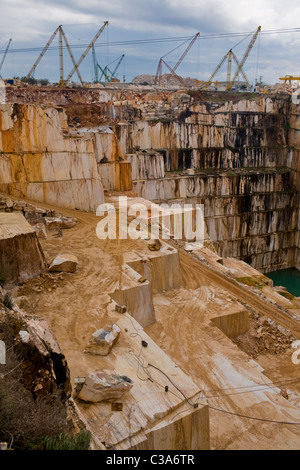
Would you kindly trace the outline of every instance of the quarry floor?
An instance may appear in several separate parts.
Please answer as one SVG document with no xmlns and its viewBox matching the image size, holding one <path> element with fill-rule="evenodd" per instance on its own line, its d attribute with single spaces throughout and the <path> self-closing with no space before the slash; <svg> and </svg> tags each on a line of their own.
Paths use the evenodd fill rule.
<svg viewBox="0 0 300 470">
<path fill-rule="evenodd" d="M 291 322 L 282 311 L 267 303 L 249 289 L 230 280 L 178 247 L 184 284 L 180 288 L 154 294 L 153 299 L 155 310 L 156 322 L 143 329 L 152 339 L 193 381 L 208 400 L 210 425 L 210 449 L 300 449 L 300 366 L 293 363 L 291 359 L 293 351 L 290 346 L 280 349 L 270 347 L 260 351 L 251 357 L 251 348 L 248 354 L 239 347 L 214 324 L 212 319 L 221 315 L 230 315 L 246 310 L 253 321 L 259 315 L 289 329 L 295 338 L 300 338 L 300 332 L 296 322 Z M 15 290 L 14 297 L 23 296 L 26 312 L 46 319 L 55 335 L 70 368 L 72 385 L 75 377 L 84 376 L 94 364 L 90 355 L 83 354 L 90 335 L 108 320 L 108 307 L 111 302 L 110 293 L 120 288 L 123 259 L 125 255 L 132 250 L 145 250 L 145 240 L 99 240 L 96 235 L 96 226 L 99 220 L 95 214 L 69 210 L 43 205 L 78 219 L 77 227 L 63 231 L 62 237 L 56 237 L 54 232 L 48 232 L 48 239 L 39 241 L 49 262 L 59 253 L 71 253 L 77 256 L 79 263 L 76 273 L 47 274 L 26 283 Z"/>
</svg>

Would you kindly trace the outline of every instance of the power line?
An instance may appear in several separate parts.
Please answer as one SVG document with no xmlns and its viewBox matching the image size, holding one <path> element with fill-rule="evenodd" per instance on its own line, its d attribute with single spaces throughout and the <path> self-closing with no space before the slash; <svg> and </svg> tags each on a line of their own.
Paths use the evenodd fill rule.
<svg viewBox="0 0 300 470">
<path fill-rule="evenodd" d="M 190 36 L 185 36 L 183 37 L 174 37 L 158 38 L 140 39 L 121 41 L 116 41 L 97 43 L 96 42 L 95 47 L 102 47 L 123 45 L 149 44 L 153 44 L 167 42 L 186 41 L 190 39 Z M 230 38 L 241 37 L 245 36 L 245 38 L 252 34 L 251 32 L 240 32 L 238 33 L 221 33 L 202 35 L 197 38 L 198 41 L 212 39 L 217 39 Z M 291 28 L 289 29 L 283 29 L 260 31 L 260 35 L 284 34 L 291 33 L 300 33 L 300 28 Z M 11 48 L 8 52 L 8 54 L 17 53 L 40 52 L 42 51 L 43 47 L 30 47 L 26 48 Z M 86 48 L 88 45 L 88 43 L 84 44 L 74 44 L 69 46 L 75 49 Z M 50 46 L 47 50 L 58 50 L 60 46 Z M 5 52 L 2 48 L 0 54 Z M 67 46 L 63 46 L 64 48 Z"/>
</svg>

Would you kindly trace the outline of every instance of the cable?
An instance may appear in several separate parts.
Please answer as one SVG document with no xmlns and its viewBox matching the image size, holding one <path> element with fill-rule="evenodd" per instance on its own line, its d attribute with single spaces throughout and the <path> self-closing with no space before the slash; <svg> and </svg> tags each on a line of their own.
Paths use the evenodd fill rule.
<svg viewBox="0 0 300 470">
<path fill-rule="evenodd" d="M 256 417 L 233 412 L 232 412 L 205 404 L 202 403 L 203 406 L 207 406 L 209 409 L 238 417 L 250 419 L 263 422 L 270 423 L 288 425 L 293 425 L 300 426 L 300 422 L 294 422 L 284 421 L 274 420 Z"/>
<path fill-rule="evenodd" d="M 213 398 L 221 396 L 228 396 L 238 394 L 249 393 L 264 390 L 275 388 L 277 388 L 280 386 L 284 385 L 288 385 L 298 383 L 300 382 L 300 379 L 296 379 L 294 380 L 292 379 L 289 381 L 272 382 L 272 385 L 262 384 L 257 384 L 246 386 L 241 387 L 223 388 L 212 390 L 203 390 L 202 392 L 204 393 L 206 398 Z M 209 396 L 207 393 L 214 392 L 221 392 L 226 391 L 229 390 L 234 390 L 234 392 L 226 394 Z M 255 387 L 264 387 L 256 390 L 250 390 Z M 236 392 L 236 390 L 240 390 L 242 389 L 244 391 L 238 392 Z"/>
<path fill-rule="evenodd" d="M 189 399 L 186 396 L 179 387 L 175 384 L 174 383 L 166 373 L 159 368 L 155 366 L 154 365 L 149 363 L 148 366 L 153 368 L 157 370 L 163 374 L 170 382 L 183 396 L 188 404 L 194 408 L 195 408 L 195 403 L 190 403 Z"/>
<path fill-rule="evenodd" d="M 118 45 L 152 44 L 157 43 L 188 40 L 190 39 L 190 35 L 189 37 L 169 37 L 163 38 L 141 39 L 123 41 L 119 41 L 98 43 L 95 44 L 95 47 L 104 47 Z M 240 33 L 220 33 L 203 35 L 198 37 L 198 40 L 216 39 L 231 38 L 245 36 L 244 40 L 253 32 L 242 32 Z M 293 33 L 300 33 L 300 28 L 291 28 L 289 29 L 284 29 L 272 30 L 260 31 L 260 35 L 280 34 Z M 7 51 L 7 54 L 26 52 L 41 52 L 43 49 L 43 47 L 32 47 L 28 48 L 17 49 L 11 48 Z M 69 46 L 72 48 L 86 48 L 89 44 L 87 43 L 79 45 L 77 44 Z M 47 50 L 59 50 L 59 46 L 50 46 Z M 5 49 L 0 50 L 0 54 L 5 52 Z M 64 45 L 63 48 L 67 48 Z"/>
<path fill-rule="evenodd" d="M 179 392 L 184 398 L 187 403 L 193 408 L 197 408 L 200 404 L 207 407 L 212 410 L 233 416 L 267 423 L 287 425 L 291 425 L 300 426 L 300 422 L 294 422 L 275 420 L 268 419 L 252 416 L 246 415 L 239 413 L 233 412 L 216 407 L 206 403 L 201 403 L 200 398 L 194 403 L 190 402 L 190 401 L 182 391 L 170 378 L 165 372 L 158 367 L 150 363 L 146 367 L 144 364 L 144 358 L 141 357 L 141 352 L 143 347 L 142 345 L 138 357 L 131 349 L 130 353 L 134 355 L 137 360 L 139 365 L 138 367 L 137 374 L 139 370 L 140 365 L 148 377 L 147 379 L 138 378 L 145 381 L 149 380 L 154 383 L 166 389 L 165 387 L 154 380 L 148 370 L 150 366 L 151 367 L 163 374 L 169 381 Z M 234 392 L 231 394 L 226 394 L 215 397 L 214 396 L 210 397 L 204 396 L 205 399 L 214 398 L 236 394 L 255 392 L 273 388 L 277 386 L 273 384 L 262 389 L 256 390 L 248 390 L 241 392 Z M 259 383 L 252 386 L 248 386 L 224 389 L 218 389 L 224 391 L 233 389 L 234 390 L 238 390 L 243 389 L 248 387 L 252 387 L 259 386 Z M 300 382 L 300 379 L 298 379 L 294 381 L 294 380 L 282 382 L 278 382 L 277 384 L 281 384 L 296 383 Z M 137 332 L 130 335 L 137 335 L 141 337 L 134 325 L 132 321 L 131 322 L 136 331 Z M 183 412 L 188 410 L 183 410 L 173 417 L 173 419 L 178 415 Z M 200 394 L 206 394 L 205 390 L 198 393 Z M 265 386 L 267 384 L 261 384 L 261 386 Z"/>
</svg>

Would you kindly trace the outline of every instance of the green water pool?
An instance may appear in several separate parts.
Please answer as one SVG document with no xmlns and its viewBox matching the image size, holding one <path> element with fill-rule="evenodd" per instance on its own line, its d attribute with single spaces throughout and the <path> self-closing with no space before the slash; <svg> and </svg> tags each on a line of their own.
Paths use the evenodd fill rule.
<svg viewBox="0 0 300 470">
<path fill-rule="evenodd" d="M 266 276 L 273 280 L 273 286 L 281 286 L 285 287 L 290 293 L 296 296 L 300 296 L 300 270 L 295 268 L 286 269 L 272 272 L 266 274 Z"/>
</svg>

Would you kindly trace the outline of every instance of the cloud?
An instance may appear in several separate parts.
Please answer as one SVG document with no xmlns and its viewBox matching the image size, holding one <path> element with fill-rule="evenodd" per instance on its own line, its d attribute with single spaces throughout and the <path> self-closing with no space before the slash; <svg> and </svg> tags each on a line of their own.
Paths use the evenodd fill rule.
<svg viewBox="0 0 300 470">
<path fill-rule="evenodd" d="M 66 0 L 62 2 L 58 0 L 9 0 L 1 6 L 0 26 L 2 51 L 10 36 L 13 40 L 11 49 L 38 47 L 42 49 L 57 26 L 62 24 L 70 43 L 74 49 L 74 54 L 77 59 L 105 20 L 109 21 L 109 26 L 102 34 L 96 44 L 97 56 L 103 65 L 124 53 L 126 57 L 126 72 L 130 81 L 137 74 L 150 73 L 155 74 L 159 58 L 181 44 L 181 39 L 177 42 L 139 43 L 126 44 L 125 42 L 146 39 L 179 37 L 191 38 L 199 31 L 202 37 L 189 52 L 178 72 L 184 75 L 207 79 L 217 64 L 230 48 L 235 46 L 243 37 L 220 38 L 210 39 L 206 35 L 218 34 L 254 32 L 258 26 L 262 25 L 262 32 L 273 29 L 292 28 L 297 27 L 297 22 L 300 17 L 300 7 L 297 0 L 290 0 L 288 4 L 278 0 L 234 0 L 207 2 L 207 0 L 142 0 Z M 245 65 L 253 71 L 260 63 L 261 73 L 269 81 L 278 81 L 278 69 L 287 74 L 293 69 L 298 62 L 297 52 L 300 44 L 300 33 L 263 35 L 256 43 Z M 3 70 L 8 75 L 25 75 L 38 56 L 38 51 L 7 54 Z M 58 79 L 58 51 L 49 51 L 37 69 L 37 75 L 42 76 L 51 75 L 51 80 Z M 92 75 L 92 58 L 88 56 L 81 65 L 83 76 L 90 80 Z M 187 43 L 167 57 L 170 63 L 176 64 Z M 236 48 L 238 57 L 242 57 L 250 40 L 251 35 Z"/>
</svg>

